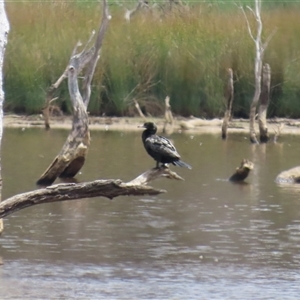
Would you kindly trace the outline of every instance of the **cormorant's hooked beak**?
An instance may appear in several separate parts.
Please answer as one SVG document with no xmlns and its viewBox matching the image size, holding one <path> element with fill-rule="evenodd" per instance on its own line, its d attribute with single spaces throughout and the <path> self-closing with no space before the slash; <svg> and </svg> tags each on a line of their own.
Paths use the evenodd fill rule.
<svg viewBox="0 0 300 300">
<path fill-rule="evenodd" d="M 136 126 L 139 128 L 147 128 L 143 125 L 138 125 L 140 126 Z"/>
</svg>

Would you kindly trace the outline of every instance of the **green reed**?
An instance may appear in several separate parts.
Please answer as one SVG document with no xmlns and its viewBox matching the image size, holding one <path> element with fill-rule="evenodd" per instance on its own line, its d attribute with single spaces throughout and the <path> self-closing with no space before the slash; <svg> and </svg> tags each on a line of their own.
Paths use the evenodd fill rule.
<svg viewBox="0 0 300 300">
<path fill-rule="evenodd" d="M 177 9 L 173 13 L 162 16 L 160 12 L 152 13 L 140 12 L 132 18 L 131 23 L 126 23 L 123 17 L 124 12 L 121 8 L 111 7 L 112 19 L 104 41 L 102 52 L 94 77 L 89 111 L 93 114 L 122 115 L 131 115 L 135 112 L 133 99 L 138 100 L 143 110 L 153 115 L 162 114 L 164 107 L 164 98 L 169 94 L 173 111 L 177 114 L 205 117 L 215 117 L 222 116 L 224 109 L 223 89 L 226 76 L 226 68 L 232 68 L 235 76 L 235 89 L 234 112 L 236 116 L 247 116 L 254 92 L 254 44 L 249 36 L 244 17 L 236 5 L 223 11 L 218 4 L 206 5 L 194 5 L 188 10 Z M 7 3 L 6 7 L 11 26 L 5 62 L 5 89 L 6 93 L 5 110 L 28 113 L 39 113 L 43 105 L 47 88 L 58 78 L 65 69 L 74 46 L 79 39 L 83 42 L 87 40 L 92 30 L 98 28 L 101 15 L 99 5 L 84 5 L 59 1 L 52 3 Z M 277 31 L 265 52 L 265 61 L 270 64 L 272 71 L 272 102 L 270 108 L 270 116 L 283 116 L 300 117 L 300 106 L 298 102 L 300 91 L 298 75 L 300 67 L 300 26 L 299 21 L 300 8 L 265 8 L 262 14 L 264 29 L 264 39 L 277 27 Z M 66 81 L 57 92 L 59 98 L 58 102 L 65 111 L 70 112 L 70 104 Z M 250 24 L 256 25 L 249 14 Z"/>
</svg>

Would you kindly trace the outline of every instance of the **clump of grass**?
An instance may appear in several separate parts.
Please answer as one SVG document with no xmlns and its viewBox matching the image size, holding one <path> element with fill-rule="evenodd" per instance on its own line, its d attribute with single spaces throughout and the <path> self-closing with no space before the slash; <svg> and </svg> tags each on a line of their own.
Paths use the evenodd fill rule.
<svg viewBox="0 0 300 300">
<path fill-rule="evenodd" d="M 244 18 L 236 6 L 227 4 L 227 9 L 223 11 L 214 2 L 213 5 L 201 4 L 195 5 L 189 10 L 180 10 L 162 17 L 158 14 L 151 15 L 144 13 L 138 14 L 127 24 L 120 9 L 114 9 L 108 32 L 105 38 L 100 60 L 94 76 L 92 94 L 89 109 L 92 114 L 125 115 L 129 114 L 134 99 L 138 99 L 151 114 L 161 114 L 165 96 L 170 95 L 172 108 L 175 113 L 187 116 L 211 117 L 222 116 L 224 107 L 223 90 L 226 68 L 232 68 L 235 76 L 235 89 L 234 112 L 236 116 L 247 116 L 254 92 L 254 44 L 249 36 Z M 86 40 L 92 30 L 98 28 L 100 16 L 99 7 L 90 3 L 72 3 L 63 1 L 51 3 L 7 3 L 7 10 L 11 25 L 5 64 L 6 109 L 27 113 L 38 113 L 43 105 L 46 89 L 60 76 L 69 60 L 69 56 L 78 39 Z M 300 26 L 298 19 L 300 8 L 272 7 L 264 10 L 262 15 L 265 39 L 275 27 L 279 29 L 266 50 L 265 61 L 270 64 L 272 71 L 272 102 L 269 115 L 300 117 L 300 110 L 297 103 L 300 92 L 297 82 L 297 73 L 299 69 L 300 45 Z M 60 103 L 66 111 L 70 111 L 67 83 L 59 91 Z M 250 23 L 255 27 L 255 21 Z"/>
</svg>

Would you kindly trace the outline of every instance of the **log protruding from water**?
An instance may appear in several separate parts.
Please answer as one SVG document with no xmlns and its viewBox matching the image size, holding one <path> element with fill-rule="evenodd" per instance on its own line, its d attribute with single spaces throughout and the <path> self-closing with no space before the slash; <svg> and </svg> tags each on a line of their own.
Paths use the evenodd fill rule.
<svg viewBox="0 0 300 300">
<path fill-rule="evenodd" d="M 266 143 L 269 141 L 269 137 L 267 123 L 267 110 L 269 105 L 270 97 L 270 92 L 271 72 L 270 65 L 268 64 L 264 64 L 262 72 L 262 85 L 260 97 L 260 101 L 258 113 L 258 117 L 260 136 L 260 142 L 262 143 Z"/>
<path fill-rule="evenodd" d="M 295 167 L 282 172 L 276 177 L 275 182 L 281 184 L 289 184 L 300 183 L 300 166 L 297 166 Z"/>
<path fill-rule="evenodd" d="M 237 167 L 235 172 L 229 179 L 230 181 L 235 182 L 241 182 L 245 180 L 248 176 L 250 172 L 254 167 L 254 165 L 251 161 L 247 159 L 243 159 L 240 166 L 238 168 Z"/>
<path fill-rule="evenodd" d="M 227 71 L 227 77 L 226 84 L 224 92 L 224 96 L 226 101 L 226 108 L 222 125 L 222 139 L 226 139 L 227 137 L 227 131 L 229 122 L 231 118 L 232 110 L 232 106 L 234 94 L 233 77 L 233 72 L 231 68 L 228 68 Z"/>
</svg>

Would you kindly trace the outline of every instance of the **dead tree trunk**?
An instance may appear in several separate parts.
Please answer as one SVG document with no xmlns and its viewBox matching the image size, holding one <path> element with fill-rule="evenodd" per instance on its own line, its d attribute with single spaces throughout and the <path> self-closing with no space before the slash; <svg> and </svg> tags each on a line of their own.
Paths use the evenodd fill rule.
<svg viewBox="0 0 300 300">
<path fill-rule="evenodd" d="M 259 126 L 260 136 L 260 142 L 263 143 L 267 143 L 269 139 L 268 129 L 267 124 L 267 111 L 270 99 L 270 88 L 271 76 L 271 72 L 269 64 L 265 64 L 263 67 L 262 76 L 262 88 L 260 98 L 260 103 L 258 115 Z"/>
<path fill-rule="evenodd" d="M 4 55 L 7 42 L 7 38 L 9 30 L 9 24 L 4 6 L 4 1 L 0 1 L 0 149 L 1 147 L 2 138 L 3 132 L 3 107 L 4 101 L 3 80 L 3 69 Z M 2 183 L 1 168 L 1 164 L 0 167 L 0 203 L 2 199 Z M 3 229 L 3 221 L 0 216 L 0 234 L 2 233 Z"/>
<path fill-rule="evenodd" d="M 76 53 L 79 43 L 75 47 L 71 56 L 69 64 L 63 74 L 53 86 L 55 88 L 66 78 L 68 78 L 68 84 L 69 92 L 73 107 L 73 119 L 72 130 L 67 139 L 61 151 L 47 169 L 41 176 L 37 182 L 38 185 L 49 185 L 53 183 L 57 177 L 73 177 L 77 174 L 84 164 L 90 142 L 89 123 L 87 109 L 91 93 L 91 83 L 97 62 L 99 58 L 99 53 L 108 24 L 110 18 L 107 5 L 106 0 L 103 0 L 103 13 L 101 25 L 96 40 L 95 45 L 89 49 L 87 48 L 93 37 L 94 33 L 81 53 L 77 54 Z M 78 76 L 84 67 L 85 69 L 85 73 L 82 91 L 82 97 L 79 90 L 78 83 Z"/>
<path fill-rule="evenodd" d="M 253 99 L 251 104 L 250 111 L 249 119 L 250 125 L 250 142 L 259 144 L 258 143 L 255 130 L 255 121 L 257 105 L 260 97 L 261 91 L 261 81 L 262 65 L 264 52 L 269 42 L 275 31 L 268 37 L 263 45 L 261 37 L 263 27 L 261 17 L 261 0 L 255 0 L 255 9 L 253 10 L 247 6 L 247 7 L 252 13 L 255 19 L 257 24 L 257 28 L 256 37 L 253 36 L 249 21 L 245 12 L 242 8 L 247 24 L 249 34 L 255 44 L 255 48 L 256 52 L 254 69 L 255 81 L 255 91 Z"/>
<path fill-rule="evenodd" d="M 224 116 L 222 127 L 222 139 L 226 139 L 227 137 L 227 131 L 229 122 L 231 118 L 232 108 L 233 99 L 234 95 L 233 76 L 233 73 L 231 68 L 228 68 L 227 71 L 227 80 L 224 95 L 226 102 L 226 110 Z"/>
</svg>

